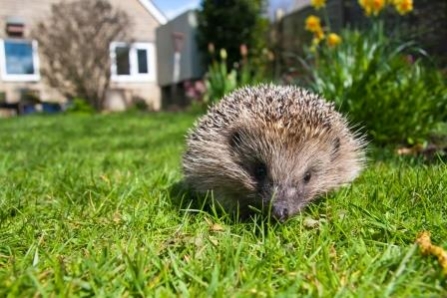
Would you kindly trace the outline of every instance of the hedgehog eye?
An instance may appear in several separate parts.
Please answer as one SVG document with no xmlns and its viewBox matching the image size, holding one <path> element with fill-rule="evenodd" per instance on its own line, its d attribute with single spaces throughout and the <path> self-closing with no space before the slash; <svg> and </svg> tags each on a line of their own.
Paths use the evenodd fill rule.
<svg viewBox="0 0 447 298">
<path fill-rule="evenodd" d="M 307 171 L 304 176 L 303 179 L 304 183 L 307 183 L 305 184 L 309 183 L 309 180 L 310 182 L 312 176 L 310 171 Z"/>
<path fill-rule="evenodd" d="M 256 164 L 254 170 L 254 176 L 258 181 L 262 181 L 267 175 L 267 168 L 265 164 L 261 162 L 260 162 Z"/>
</svg>

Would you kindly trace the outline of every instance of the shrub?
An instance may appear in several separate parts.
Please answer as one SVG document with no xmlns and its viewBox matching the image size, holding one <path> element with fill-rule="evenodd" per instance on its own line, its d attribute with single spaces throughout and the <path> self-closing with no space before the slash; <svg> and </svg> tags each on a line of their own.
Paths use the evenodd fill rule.
<svg viewBox="0 0 447 298">
<path fill-rule="evenodd" d="M 81 114 L 91 114 L 95 111 L 91 105 L 84 99 L 79 97 L 76 97 L 70 101 L 66 109 L 65 110 L 66 113 Z"/>
<path fill-rule="evenodd" d="M 34 27 L 32 35 L 39 43 L 39 53 L 47 63 L 42 64 L 41 72 L 48 84 L 67 98 L 78 96 L 87 102 L 97 111 L 102 110 L 106 97 L 106 92 L 110 85 L 111 68 L 110 49 L 110 44 L 115 41 L 129 42 L 132 23 L 127 13 L 119 7 L 115 7 L 108 0 L 77 0 L 75 1 L 59 1 L 51 6 L 51 13 Z"/>
<path fill-rule="evenodd" d="M 340 110 L 349 114 L 352 121 L 364 126 L 371 138 L 378 143 L 423 141 L 439 121 L 443 119 L 445 111 L 444 107 L 447 103 L 447 87 L 442 77 L 438 71 L 424 65 L 422 60 L 411 61 L 413 56 L 404 54 L 404 50 L 409 48 L 402 46 L 393 50 L 388 47 L 387 43 L 377 40 L 373 34 L 369 35 L 355 31 L 345 30 L 342 35 L 344 42 L 335 50 L 326 48 L 321 51 L 317 66 L 312 69 L 313 81 L 311 87 L 326 98 L 334 100 L 336 105 Z"/>
<path fill-rule="evenodd" d="M 239 48 L 241 44 L 246 44 L 250 49 L 249 55 L 255 62 L 258 66 L 264 63 L 258 59 L 261 55 L 262 50 L 267 47 L 268 26 L 269 22 L 263 13 L 266 9 L 267 1 L 263 0 L 203 0 L 198 11 L 198 31 L 197 38 L 198 46 L 203 55 L 206 66 L 213 61 L 213 53 L 207 50 L 210 42 L 218 49 L 225 48 L 228 53 L 226 61 L 228 67 L 232 67 L 234 63 L 238 63 L 241 58 Z"/>
<path fill-rule="evenodd" d="M 207 103 L 212 103 L 217 101 L 226 94 L 234 90 L 237 86 L 237 74 L 235 69 L 229 70 L 226 63 L 226 51 L 221 49 L 221 58 L 219 61 L 215 59 L 211 63 L 208 68 L 208 71 L 205 77 L 206 92 L 204 96 L 204 101 Z"/>
<path fill-rule="evenodd" d="M 213 103 L 221 99 L 225 95 L 236 89 L 236 88 L 248 85 L 253 85 L 271 80 L 271 78 L 268 72 L 268 68 L 258 68 L 254 67 L 251 60 L 246 55 L 247 51 L 245 45 L 241 45 L 241 52 L 242 60 L 236 68 L 228 68 L 226 62 L 227 56 L 226 51 L 224 48 L 219 52 L 220 56 L 218 59 L 213 56 L 213 61 L 209 66 L 208 71 L 205 77 L 205 81 L 206 91 L 204 95 L 204 101 L 208 104 Z"/>
<path fill-rule="evenodd" d="M 411 43 L 400 42 L 387 37 L 384 31 L 383 21 L 375 17 L 369 30 L 363 31 L 348 29 L 343 30 L 340 36 L 325 31 L 317 17 L 312 16 L 307 19 L 306 28 L 313 33 L 314 39 L 309 49 L 312 65 L 307 65 L 311 75 L 310 87 L 329 100 L 333 100 L 339 110 L 348 114 L 353 123 L 363 126 L 372 140 L 378 144 L 408 142 L 406 143 L 422 142 L 427 139 L 431 130 L 446 117 L 447 93 L 447 85 L 441 73 L 433 67 L 427 66 L 426 54 Z M 367 15 L 379 15 L 383 7 L 364 6 L 369 1 L 360 1 Z M 412 9 L 399 10 L 403 1 L 394 1 L 398 13 L 407 13 Z"/>
</svg>

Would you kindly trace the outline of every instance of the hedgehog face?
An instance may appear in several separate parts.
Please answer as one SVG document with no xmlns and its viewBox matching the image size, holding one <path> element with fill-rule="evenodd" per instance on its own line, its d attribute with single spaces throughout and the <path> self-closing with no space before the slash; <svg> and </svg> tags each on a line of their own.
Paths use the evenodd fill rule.
<svg viewBox="0 0 447 298">
<path fill-rule="evenodd" d="M 264 163 L 259 163 L 256 168 L 254 175 L 257 186 L 256 193 L 258 206 L 265 210 L 275 218 L 280 221 L 284 221 L 298 213 L 315 195 L 313 185 L 317 174 L 311 169 L 303 171 L 298 168 L 294 172 L 288 173 L 289 177 L 281 179 L 272 176 L 275 165 L 269 168 Z M 282 170 L 278 174 L 281 176 L 286 176 L 287 172 Z"/>
<path fill-rule="evenodd" d="M 229 140 L 234 161 L 250 179 L 250 183 L 246 187 L 248 195 L 245 201 L 261 209 L 268 210 L 276 219 L 283 221 L 295 215 L 307 205 L 317 195 L 331 188 L 330 184 L 339 182 L 335 178 L 338 174 L 331 168 L 340 148 L 340 140 L 335 137 L 327 138 L 321 137 L 297 141 L 295 134 L 283 134 L 282 138 L 270 139 L 269 135 L 278 135 L 277 131 L 273 132 L 265 127 L 261 129 L 252 128 L 252 129 L 239 128 L 232 133 Z M 241 183 L 248 179 L 240 179 Z"/>
</svg>

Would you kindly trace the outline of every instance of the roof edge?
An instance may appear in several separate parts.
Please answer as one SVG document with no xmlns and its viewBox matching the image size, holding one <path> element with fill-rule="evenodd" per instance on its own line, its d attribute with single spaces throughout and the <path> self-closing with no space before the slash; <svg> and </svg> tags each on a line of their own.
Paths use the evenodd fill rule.
<svg viewBox="0 0 447 298">
<path fill-rule="evenodd" d="M 168 20 L 166 16 L 153 4 L 151 0 L 139 0 L 140 3 L 146 8 L 149 13 L 153 15 L 156 20 L 161 24 L 166 24 Z"/>
</svg>

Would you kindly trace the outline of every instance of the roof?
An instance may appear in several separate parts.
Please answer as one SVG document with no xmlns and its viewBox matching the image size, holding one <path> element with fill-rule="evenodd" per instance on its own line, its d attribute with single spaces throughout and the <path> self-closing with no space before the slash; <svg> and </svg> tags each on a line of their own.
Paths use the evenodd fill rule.
<svg viewBox="0 0 447 298">
<path fill-rule="evenodd" d="M 155 6 L 151 0 L 139 0 L 140 3 L 147 9 L 149 13 L 153 15 L 156 20 L 161 24 L 163 25 L 164 24 L 167 22 L 167 19 L 165 15 Z"/>
</svg>

